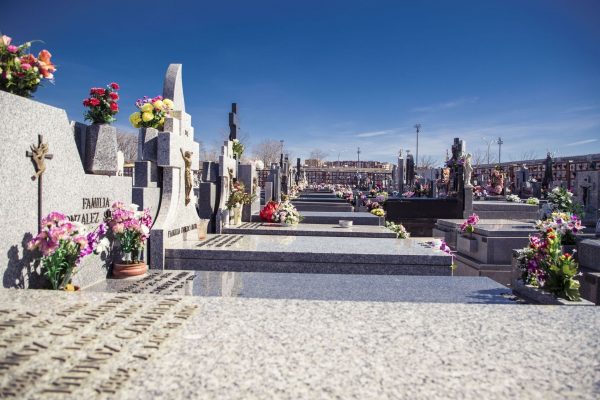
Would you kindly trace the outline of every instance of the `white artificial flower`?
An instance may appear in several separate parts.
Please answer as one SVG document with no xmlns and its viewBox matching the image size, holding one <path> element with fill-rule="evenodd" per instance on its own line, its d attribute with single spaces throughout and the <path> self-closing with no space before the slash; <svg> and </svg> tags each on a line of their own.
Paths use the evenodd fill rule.
<svg viewBox="0 0 600 400">
<path fill-rule="evenodd" d="M 109 238 L 103 237 L 98 243 L 94 252 L 97 254 L 99 254 L 105 251 L 109 248 L 110 244 L 110 241 L 107 239 Z"/>
</svg>

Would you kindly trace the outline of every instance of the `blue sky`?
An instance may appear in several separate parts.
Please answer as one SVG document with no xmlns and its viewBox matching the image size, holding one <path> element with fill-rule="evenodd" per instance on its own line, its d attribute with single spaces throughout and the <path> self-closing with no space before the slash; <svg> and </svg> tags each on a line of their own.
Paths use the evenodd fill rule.
<svg viewBox="0 0 600 400">
<path fill-rule="evenodd" d="M 454 137 L 466 138 L 469 151 L 486 151 L 483 138 L 503 137 L 502 159 L 518 159 L 529 150 L 542 157 L 548 149 L 560 156 L 600 152 L 600 0 L 378 1 L 170 1 L 62 1 L 53 3 L 30 1 L 5 3 L 0 16 L 0 31 L 19 43 L 32 39 L 42 39 L 58 67 L 55 84 L 39 89 L 35 99 L 66 109 L 71 119 L 83 120 L 81 102 L 90 87 L 116 81 L 122 85 L 118 126 L 125 127 L 136 98 L 161 94 L 164 74 L 169 63 L 183 63 L 186 109 L 192 116 L 197 139 L 209 147 L 215 145 L 227 128 L 227 114 L 232 100 L 239 104 L 242 131 L 249 136 L 250 147 L 264 139 L 283 140 L 293 156 L 307 157 L 314 147 L 330 153 L 329 159 L 356 159 L 356 147 L 362 148 L 361 159 L 393 160 L 399 148 L 415 150 L 414 123 L 422 123 L 419 153 L 441 160 Z"/>
</svg>

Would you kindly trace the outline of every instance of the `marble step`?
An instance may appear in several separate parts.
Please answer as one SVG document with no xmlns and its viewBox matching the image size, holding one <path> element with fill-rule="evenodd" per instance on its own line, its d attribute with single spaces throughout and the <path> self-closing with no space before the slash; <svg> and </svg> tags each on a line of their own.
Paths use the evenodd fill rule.
<svg viewBox="0 0 600 400">
<path fill-rule="evenodd" d="M 234 235 L 209 235 L 204 241 L 182 241 L 165 250 L 165 265 L 166 269 L 228 271 L 320 273 L 403 275 L 429 275 L 446 276 L 451 274 L 450 266 L 453 258 L 437 249 L 430 238 L 406 239 L 402 240 L 389 238 L 331 237 L 260 235 Z"/>
</svg>

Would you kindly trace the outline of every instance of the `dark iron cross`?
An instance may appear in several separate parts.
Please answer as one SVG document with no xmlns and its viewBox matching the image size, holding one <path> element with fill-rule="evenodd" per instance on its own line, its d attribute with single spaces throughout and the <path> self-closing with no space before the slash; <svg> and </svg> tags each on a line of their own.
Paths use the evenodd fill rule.
<svg viewBox="0 0 600 400">
<path fill-rule="evenodd" d="M 42 202 L 43 180 L 43 175 L 46 169 L 45 160 L 53 159 L 53 154 L 48 153 L 49 148 L 47 143 L 43 143 L 43 135 L 38 135 L 38 142 L 37 146 L 31 144 L 31 151 L 26 151 L 26 156 L 31 158 L 35 166 L 36 173 L 31 177 L 32 181 L 37 179 L 38 183 L 38 228 L 41 229 L 42 211 Z"/>
</svg>

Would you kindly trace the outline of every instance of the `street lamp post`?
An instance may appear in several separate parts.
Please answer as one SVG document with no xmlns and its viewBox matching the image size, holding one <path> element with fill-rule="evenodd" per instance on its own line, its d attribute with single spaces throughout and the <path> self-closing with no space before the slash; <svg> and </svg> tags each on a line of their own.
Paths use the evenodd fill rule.
<svg viewBox="0 0 600 400">
<path fill-rule="evenodd" d="M 504 143 L 501 137 L 498 137 L 497 142 L 497 143 L 499 147 L 499 157 L 498 164 L 502 163 L 501 162 L 501 147 Z"/>
<path fill-rule="evenodd" d="M 414 126 L 416 130 L 416 155 L 415 164 L 416 168 L 418 168 L 418 164 L 419 138 L 419 133 L 421 128 L 421 124 L 419 123 L 418 123 Z"/>
</svg>

